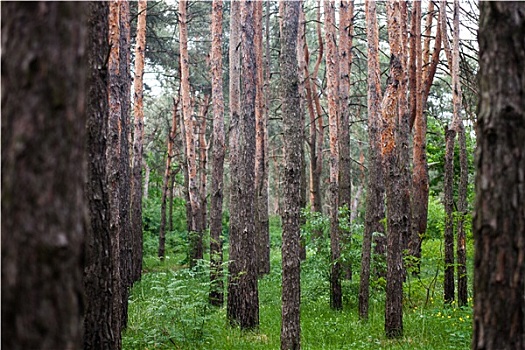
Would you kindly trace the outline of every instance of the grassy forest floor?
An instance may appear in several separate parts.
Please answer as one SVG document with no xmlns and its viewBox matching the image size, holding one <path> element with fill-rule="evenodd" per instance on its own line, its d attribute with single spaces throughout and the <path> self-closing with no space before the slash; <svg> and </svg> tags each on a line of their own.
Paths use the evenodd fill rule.
<svg viewBox="0 0 525 350">
<path fill-rule="evenodd" d="M 185 265 L 185 237 L 183 233 L 168 232 L 166 259 L 161 262 L 156 256 L 157 236 L 145 231 L 144 273 L 141 281 L 135 284 L 130 296 L 128 327 L 123 336 L 123 349 L 279 349 L 281 313 L 280 230 L 278 218 L 273 218 L 271 226 L 271 273 L 259 280 L 260 324 L 258 331 L 243 332 L 236 328 L 230 327 L 226 318 L 226 308 L 211 307 L 207 301 L 209 286 L 209 271 L 204 260 L 196 270 L 190 270 Z M 302 264 L 301 287 L 302 296 L 301 313 L 301 347 L 307 349 L 469 349 L 472 330 L 472 297 L 467 307 L 460 308 L 454 305 L 444 305 L 442 300 L 443 262 L 442 240 L 436 238 L 424 240 L 420 278 L 408 277 L 404 288 L 404 336 L 395 340 L 387 339 L 384 335 L 384 279 L 379 278 L 372 281 L 370 296 L 370 313 L 368 322 L 360 321 L 358 317 L 359 259 L 353 259 L 353 277 L 351 281 L 343 281 L 344 311 L 332 311 L 329 307 L 329 290 L 328 267 L 323 248 L 308 249 L 308 259 Z M 354 257 L 359 256 L 360 242 L 358 233 L 354 239 Z M 469 267 L 472 263 L 472 241 L 468 242 Z M 469 268 L 469 292 L 471 296 L 471 272 Z"/>
</svg>

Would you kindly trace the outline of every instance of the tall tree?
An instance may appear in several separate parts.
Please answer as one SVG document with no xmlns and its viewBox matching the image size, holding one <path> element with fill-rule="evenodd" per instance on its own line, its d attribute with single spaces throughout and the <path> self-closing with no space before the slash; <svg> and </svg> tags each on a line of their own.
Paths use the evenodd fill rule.
<svg viewBox="0 0 525 350">
<path fill-rule="evenodd" d="M 458 302 L 460 306 L 466 305 L 468 297 L 467 284 L 466 255 L 466 234 L 464 224 L 466 219 L 467 207 L 468 167 L 466 149 L 466 136 L 461 115 L 462 95 L 460 77 L 460 54 L 459 50 L 460 30 L 459 16 L 460 10 L 459 0 L 454 0 L 454 14 L 453 23 L 454 27 L 453 36 L 453 66 L 452 68 L 454 77 L 453 82 L 453 107 L 455 119 L 455 127 L 457 131 L 458 141 L 460 148 L 460 179 L 458 191 L 458 197 L 457 236 L 457 272 L 458 294 Z"/>
<path fill-rule="evenodd" d="M 445 127 L 445 156 L 444 189 L 445 227 L 444 236 L 445 254 L 444 259 L 445 265 L 444 288 L 444 298 L 445 302 L 450 303 L 455 299 L 454 270 L 454 221 L 453 217 L 454 209 L 454 200 L 453 196 L 454 188 L 454 148 L 456 133 L 456 129 L 458 114 L 457 105 L 453 103 L 454 109 L 452 124 Z M 456 76 L 453 67 L 453 59 L 447 32 L 446 2 L 443 0 L 440 3 L 440 23 L 442 34 L 442 38 L 453 82 L 453 99 L 456 99 L 454 91 L 457 87 L 459 76 Z"/>
<path fill-rule="evenodd" d="M 326 55 L 327 77 L 327 91 L 329 122 L 330 144 L 330 184 L 329 188 L 330 226 L 331 269 L 330 276 L 330 304 L 333 309 L 342 309 L 341 271 L 340 256 L 339 218 L 338 216 L 339 206 L 339 141 L 338 120 L 340 112 L 339 107 L 339 68 L 337 62 L 337 58 L 335 12 L 335 1 L 324 1 L 325 24 L 327 53 Z"/>
<path fill-rule="evenodd" d="M 183 118 L 185 126 L 185 132 L 186 152 L 189 181 L 188 186 L 189 196 L 191 208 L 191 217 L 188 218 L 190 229 L 189 235 L 190 239 L 190 266 L 195 266 L 198 259 L 202 259 L 203 255 L 203 245 L 202 238 L 204 226 L 204 222 L 202 222 L 201 203 L 201 199 L 199 193 L 199 183 L 196 160 L 196 142 L 194 132 L 194 117 L 192 112 L 190 96 L 189 68 L 187 14 L 187 0 L 180 0 L 179 5 L 180 53 L 181 87 L 181 95 Z"/>
<path fill-rule="evenodd" d="M 340 20 L 339 27 L 339 62 L 340 66 L 339 71 L 340 76 L 339 91 L 340 114 L 339 117 L 339 158 L 340 165 L 339 174 L 340 180 L 339 195 L 339 207 L 346 207 L 348 211 L 346 215 L 350 218 L 351 200 L 351 172 L 350 139 L 350 80 L 351 66 L 353 57 L 352 55 L 353 33 L 354 1 L 341 0 L 339 15 Z M 351 232 L 342 232 L 342 239 L 344 246 L 348 251 L 351 240 Z M 351 279 L 352 275 L 351 266 L 351 261 L 344 261 L 344 268 L 345 277 Z"/>
<path fill-rule="evenodd" d="M 380 82 L 379 51 L 379 38 L 377 21 L 376 4 L 375 0 L 365 1 L 365 10 L 367 26 L 368 56 L 368 124 L 369 146 L 369 172 L 367 188 L 365 226 L 362 248 L 360 280 L 359 305 L 359 314 L 362 319 L 368 319 L 369 293 L 369 286 L 372 237 L 374 233 L 384 233 L 384 227 L 382 223 L 385 214 L 384 209 L 384 175 L 382 155 L 380 151 L 381 140 L 380 127 L 381 129 L 380 106 L 382 96 Z"/>
<path fill-rule="evenodd" d="M 320 191 L 322 168 L 323 163 L 322 150 L 324 137 L 323 114 L 316 83 L 320 66 L 323 58 L 324 49 L 323 38 L 321 28 L 321 13 L 322 7 L 318 1 L 317 24 L 316 28 L 318 44 L 318 52 L 314 68 L 312 75 L 307 68 L 305 74 L 306 78 L 305 85 L 307 102 L 310 118 L 310 138 L 309 142 L 310 150 L 310 204 L 313 212 L 322 212 L 321 189 Z M 308 64 L 309 61 L 309 53 L 307 41 L 305 40 L 304 50 L 305 52 L 305 59 Z"/>
<path fill-rule="evenodd" d="M 432 55 L 430 58 L 430 39 L 433 16 L 434 3 L 430 0 L 425 27 L 425 35 L 424 48 L 421 53 L 421 37 L 420 20 L 415 13 L 412 20 L 420 24 L 413 23 L 414 36 L 412 40 L 414 47 L 410 53 L 414 55 L 413 66 L 416 73 L 421 70 L 421 74 L 417 74 L 411 84 L 414 91 L 411 95 L 411 109 L 411 118 L 410 123 L 414 130 L 413 145 L 413 169 L 411 203 L 412 207 L 412 230 L 409 245 L 410 254 L 417 259 L 415 273 L 419 271 L 421 255 L 421 246 L 423 235 L 427 230 L 429 183 L 428 167 L 426 146 L 427 120 L 426 107 L 429 94 L 439 60 L 439 55 L 441 51 L 441 27 L 438 22 Z M 420 4 L 414 3 L 414 7 L 421 16 Z"/>
<path fill-rule="evenodd" d="M 138 15 L 136 35 L 135 58 L 134 97 L 134 129 L 132 175 L 131 215 L 133 243 L 133 281 L 140 280 L 142 268 L 142 209 L 142 178 L 144 123 L 143 92 L 143 83 L 144 65 L 146 42 L 146 28 L 147 0 L 140 0 L 138 3 Z"/>
<path fill-rule="evenodd" d="M 165 256 L 166 223 L 166 205 L 168 194 L 170 187 L 170 179 L 172 175 L 172 162 L 174 154 L 174 142 L 176 134 L 178 105 L 179 101 L 174 98 L 173 100 L 172 121 L 167 139 L 167 150 L 165 167 L 163 181 L 161 200 L 160 227 L 159 225 L 159 240 L 158 257 L 163 260 Z"/>
<path fill-rule="evenodd" d="M 121 349 L 122 295 L 122 291 L 123 285 L 120 270 L 121 259 L 120 238 L 123 233 L 122 223 L 120 219 L 120 174 L 121 170 L 120 149 L 120 128 L 122 108 L 121 110 L 120 59 L 119 53 L 120 37 L 120 4 L 116 1 L 111 1 L 109 15 L 109 41 L 110 49 L 108 63 L 108 93 L 109 107 L 107 137 L 108 142 L 106 150 L 107 162 L 107 169 L 106 173 L 109 190 L 110 229 L 112 238 L 111 244 L 113 269 L 112 288 L 114 301 L 112 311 L 114 315 L 112 326 L 112 330 L 116 338 L 115 343 L 117 348 Z"/>
<path fill-rule="evenodd" d="M 301 1 L 282 1 L 284 8 L 281 36 L 280 71 L 281 75 L 280 90 L 283 117 L 284 145 L 284 174 L 282 224 L 283 228 L 282 245 L 282 312 L 281 335 L 281 350 L 300 349 L 300 212 L 301 196 L 300 191 L 301 181 L 303 133 L 301 105 L 299 99 L 299 87 L 297 49 L 298 30 Z"/>
<path fill-rule="evenodd" d="M 406 25 L 403 6 L 398 0 L 387 3 L 388 34 L 390 49 L 390 73 L 382 103 L 383 127 L 381 131 L 382 153 L 386 170 L 387 228 L 387 275 L 385 317 L 385 332 L 388 337 L 399 337 L 403 331 L 402 308 L 404 270 L 402 256 L 403 242 L 408 236 L 410 225 L 410 198 L 407 194 L 409 190 L 408 181 L 408 112 L 406 108 L 406 47 L 405 37 Z"/>
<path fill-rule="evenodd" d="M 223 306 L 224 293 L 222 265 L 223 257 L 222 216 L 224 172 L 225 145 L 224 122 L 224 107 L 223 90 L 222 67 L 222 38 L 223 4 L 222 0 L 214 0 L 212 4 L 212 21 L 211 28 L 212 34 L 211 59 L 212 93 L 213 117 L 213 145 L 212 168 L 211 193 L 210 224 L 210 282 L 211 286 L 209 298 L 211 305 Z"/>
<path fill-rule="evenodd" d="M 85 306 L 84 325 L 84 349 L 111 349 L 116 348 L 115 342 L 116 338 L 112 331 L 113 314 L 112 279 L 114 266 L 112 262 L 111 242 L 113 238 L 110 233 L 108 204 L 109 196 L 106 179 L 106 143 L 108 104 L 108 78 L 105 70 L 99 69 L 105 65 L 107 53 L 109 49 L 108 34 L 109 28 L 108 19 L 109 9 L 108 2 L 90 2 L 89 7 L 89 32 L 88 36 L 89 74 L 89 88 L 87 100 L 87 147 L 88 169 L 86 195 L 89 207 L 89 223 L 86 227 L 84 279 Z"/>
<path fill-rule="evenodd" d="M 255 28 L 254 46 L 256 58 L 256 105 L 255 110 L 256 116 L 256 149 L 255 164 L 256 208 L 256 222 L 258 272 L 260 276 L 270 272 L 270 247 L 269 224 L 268 201 L 268 157 L 267 116 L 265 102 L 264 88 L 265 82 L 263 74 L 263 32 L 262 28 L 263 16 L 263 1 L 256 1 L 254 14 Z"/>
<path fill-rule="evenodd" d="M 131 50 L 130 47 L 130 8 L 129 1 L 125 0 L 119 2 L 120 6 L 120 33 L 119 44 L 120 68 L 119 72 L 121 109 L 119 131 L 120 129 L 120 167 L 119 182 L 120 190 L 119 211 L 122 231 L 119 237 L 119 247 L 121 252 L 120 259 L 120 268 L 122 283 L 121 297 L 122 299 L 122 328 L 127 327 L 128 301 L 130 288 L 133 282 L 132 276 L 133 274 L 132 258 L 133 240 L 130 213 L 130 198 L 131 194 L 130 189 L 131 179 L 129 133 L 130 129 L 131 86 L 130 63 Z"/>
<path fill-rule="evenodd" d="M 480 55 L 478 120 L 477 124 L 476 191 L 475 216 L 473 221 L 475 242 L 474 275 L 474 331 L 472 349 L 521 349 L 525 348 L 525 269 L 524 259 L 525 255 L 525 191 L 524 180 L 525 158 L 525 84 L 523 65 L 525 61 L 525 2 L 480 2 L 480 23 L 478 35 Z"/>
<path fill-rule="evenodd" d="M 229 104 L 230 116 L 229 139 L 230 189 L 230 205 L 229 210 L 230 214 L 229 229 L 229 244 L 230 248 L 239 244 L 240 233 L 239 230 L 239 213 L 237 208 L 239 199 L 239 192 L 233 179 L 239 179 L 237 163 L 239 163 L 239 135 L 240 113 L 240 79 L 241 35 L 241 5 L 240 1 L 231 1 L 230 18 L 229 68 Z M 239 289 L 232 285 L 231 274 L 228 279 L 228 293 L 227 308 L 230 310 L 231 305 L 236 300 L 232 297 L 233 293 L 240 293 Z M 237 315 L 228 310 L 228 317 L 231 323 L 237 322 L 233 317 Z M 228 266 L 230 272 L 232 268 L 231 261 Z"/>
<path fill-rule="evenodd" d="M 2 249 L 1 259 L 2 281 L 2 349 L 69 349 L 82 347 L 82 314 L 83 310 L 82 247 L 84 243 L 85 211 L 84 183 L 85 179 L 84 153 L 85 143 L 85 92 L 86 73 L 85 46 L 87 5 L 70 2 L 41 2 L 29 3 L 12 2 L 1 4 L 2 16 L 2 126 L 2 158 L 1 169 L 2 201 Z"/>
<path fill-rule="evenodd" d="M 236 211 L 235 218 L 237 227 L 230 231 L 230 254 L 228 296 L 228 303 L 227 312 L 230 323 L 239 325 L 241 329 L 251 329 L 259 326 L 259 310 L 257 260 L 256 261 L 254 208 L 255 200 L 255 109 L 256 87 L 256 63 L 254 45 L 254 2 L 246 0 L 241 3 L 241 21 L 242 25 L 241 36 L 242 70 L 242 90 L 243 98 L 240 104 L 240 116 L 235 137 L 237 137 L 235 151 L 238 152 L 235 156 L 236 163 L 229 164 L 231 168 L 237 168 L 232 173 L 232 191 L 237 193 L 231 198 L 237 200 L 232 204 L 232 211 Z"/>
</svg>

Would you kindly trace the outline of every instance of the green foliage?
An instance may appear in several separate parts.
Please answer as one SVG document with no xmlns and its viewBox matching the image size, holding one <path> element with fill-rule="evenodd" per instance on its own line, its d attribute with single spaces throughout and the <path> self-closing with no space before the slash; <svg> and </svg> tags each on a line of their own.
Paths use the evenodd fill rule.
<svg viewBox="0 0 525 350">
<path fill-rule="evenodd" d="M 462 349 L 469 348 L 472 329 L 472 298 L 467 307 L 459 308 L 455 304 L 445 305 L 442 300 L 443 276 L 443 248 L 441 239 L 430 232 L 423 242 L 420 275 L 414 276 L 408 273 L 404 286 L 404 336 L 392 341 L 384 336 L 384 278 L 372 276 L 370 299 L 369 321 L 360 321 L 357 314 L 359 283 L 359 266 L 363 227 L 361 222 L 349 223 L 341 219 L 342 229 L 351 229 L 352 237 L 349 252 L 353 266 L 353 279 L 342 281 L 344 311 L 334 311 L 329 308 L 329 256 L 328 217 L 305 210 L 303 214 L 306 220 L 302 228 L 302 235 L 307 241 L 307 260 L 301 264 L 301 329 L 303 349 Z M 187 244 L 185 232 L 170 232 L 172 239 L 167 242 L 167 256 L 163 262 L 156 258 L 157 236 L 151 234 L 145 237 L 145 245 L 150 244 L 151 248 L 145 250 L 144 260 L 146 273 L 131 291 L 128 327 L 123 337 L 123 349 L 280 349 L 281 295 L 281 266 L 280 217 L 271 217 L 270 222 L 271 248 L 271 273 L 259 280 L 260 326 L 258 330 L 246 332 L 229 326 L 226 315 L 226 307 L 216 308 L 208 305 L 209 279 L 209 267 L 207 261 L 200 261 L 198 268 L 191 269 L 181 266 Z M 432 198 L 428 221 L 437 225 L 442 211 L 442 206 L 438 199 Z M 468 272 L 472 277 L 472 240 L 467 238 Z"/>
</svg>

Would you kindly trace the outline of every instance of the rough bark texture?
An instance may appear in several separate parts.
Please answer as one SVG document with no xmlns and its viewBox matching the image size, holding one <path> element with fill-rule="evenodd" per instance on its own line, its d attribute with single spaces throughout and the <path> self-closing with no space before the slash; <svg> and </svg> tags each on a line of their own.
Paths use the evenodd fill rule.
<svg viewBox="0 0 525 350">
<path fill-rule="evenodd" d="M 525 146 L 525 76 L 522 69 L 525 58 L 525 2 L 481 2 L 479 35 L 480 53 L 480 67 L 479 78 L 480 98 L 477 128 L 477 146 L 476 205 L 474 221 L 475 250 L 474 305 L 474 326 L 473 349 L 525 349 L 525 301 L 524 297 L 525 283 L 525 185 Z"/>
<path fill-rule="evenodd" d="M 323 161 L 322 155 L 323 139 L 324 141 L 323 112 L 320 103 L 319 92 L 315 83 L 317 80 L 319 68 L 323 58 L 324 48 L 321 26 L 321 6 L 319 1 L 317 15 L 317 28 L 318 52 L 314 70 L 310 76 L 308 69 L 305 73 L 308 78 L 305 86 L 307 95 L 311 126 L 310 129 L 310 148 L 311 152 L 310 175 L 310 204 L 313 212 L 322 212 L 322 202 L 320 186 Z M 308 46 L 305 39 L 305 59 L 308 63 L 309 57 Z M 315 114 L 313 109 L 315 105 Z"/>
<path fill-rule="evenodd" d="M 447 127 L 445 131 L 445 161 L 444 184 L 444 196 L 445 218 L 444 243 L 445 248 L 444 253 L 445 272 L 444 279 L 444 299 L 446 303 L 451 303 L 454 299 L 455 290 L 454 281 L 454 222 L 453 218 L 454 206 L 453 192 L 454 174 L 454 141 L 456 134 L 455 130 Z"/>
<path fill-rule="evenodd" d="M 369 144 L 369 171 L 367 189 L 365 227 L 362 248 L 359 299 L 359 314 L 362 319 L 368 319 L 369 293 L 369 284 L 371 260 L 371 251 L 372 237 L 374 233 L 384 234 L 384 228 L 382 221 L 385 215 L 384 208 L 384 173 L 380 148 L 380 103 L 381 99 L 380 74 L 378 44 L 379 39 L 376 9 L 376 4 L 375 0 L 365 1 L 365 8 L 367 27 L 368 55 L 368 122 Z"/>
<path fill-rule="evenodd" d="M 453 21 L 454 25 L 453 38 L 453 53 L 452 57 L 453 65 L 452 69 L 453 73 L 453 95 L 454 127 L 458 137 L 458 141 L 460 148 L 460 179 L 458 188 L 457 227 L 457 272 L 458 294 L 458 302 L 460 306 L 466 305 L 468 296 L 467 287 L 466 254 L 466 243 L 465 245 L 466 235 L 464 225 L 467 205 L 468 168 L 466 150 L 466 139 L 465 132 L 461 115 L 462 95 L 460 77 L 460 53 L 459 51 L 460 31 L 459 16 L 460 8 L 458 0 L 454 0 L 454 17 Z"/>
<path fill-rule="evenodd" d="M 241 5 L 240 1 L 232 1 L 230 11 L 230 34 L 229 57 L 229 103 L 230 117 L 229 140 L 229 158 L 231 187 L 230 188 L 230 199 L 229 244 L 230 250 L 240 244 L 238 201 L 239 192 L 237 187 L 239 156 L 239 134 L 240 112 L 240 67 L 241 45 Z M 234 313 L 232 303 L 238 302 L 240 290 L 235 284 L 236 280 L 231 278 L 231 274 L 232 268 L 238 268 L 230 262 L 228 266 L 230 274 L 228 280 L 228 294 L 227 307 L 228 317 L 231 323 L 238 322 L 234 317 Z"/>
<path fill-rule="evenodd" d="M 349 106 L 350 100 L 350 78 L 352 59 L 353 29 L 353 17 L 354 1 L 340 0 L 339 23 L 339 72 L 340 76 L 339 89 L 339 102 L 340 106 L 339 125 L 339 161 L 340 165 L 339 174 L 339 207 L 346 207 L 347 211 L 345 214 L 349 220 L 351 213 L 351 165 L 350 142 L 350 110 Z M 341 230 L 341 239 L 343 243 L 343 256 L 349 256 L 351 237 L 351 231 L 346 232 Z M 342 266 L 344 275 L 347 280 L 352 278 L 351 262 L 349 258 L 344 260 Z"/>
<path fill-rule="evenodd" d="M 119 53 L 120 37 L 120 7 L 117 1 L 110 1 L 109 24 L 109 35 L 110 53 L 108 63 L 108 72 L 109 106 L 107 144 L 106 154 L 107 158 L 107 171 L 106 173 L 109 191 L 110 228 L 112 239 L 111 245 L 113 270 L 112 287 L 114 302 L 112 311 L 114 315 L 112 326 L 114 335 L 116 337 L 115 344 L 117 348 L 121 348 L 122 292 L 123 285 L 120 272 L 121 253 L 120 246 L 120 237 L 123 233 L 120 217 L 120 183 L 121 179 L 120 144 L 121 103 L 120 68 L 120 57 Z"/>
<path fill-rule="evenodd" d="M 300 188 L 301 182 L 303 131 L 299 95 L 299 88 L 297 50 L 298 29 L 301 1 L 283 1 L 284 7 L 283 22 L 281 36 L 280 69 L 281 75 L 280 92 L 282 105 L 283 119 L 284 145 L 284 176 L 283 197 L 282 224 L 283 228 L 282 245 L 282 312 L 281 335 L 281 349 L 285 350 L 294 349 L 300 349 L 300 203 L 301 199 Z"/>
<path fill-rule="evenodd" d="M 195 130 L 190 98 L 189 66 L 188 45 L 187 10 L 187 0 L 180 0 L 179 5 L 180 52 L 181 86 L 182 113 L 185 126 L 185 133 L 186 151 L 189 181 L 188 186 L 189 196 L 191 208 L 191 217 L 187 218 L 190 228 L 189 236 L 190 254 L 189 258 L 191 267 L 195 266 L 197 261 L 203 258 L 203 244 L 202 237 L 204 225 L 202 221 L 201 204 L 201 198 L 199 194 L 199 183 L 196 158 L 196 142 L 194 132 Z"/>
<path fill-rule="evenodd" d="M 134 129 L 133 152 L 132 178 L 131 215 L 133 243 L 133 281 L 140 280 L 142 269 L 142 242 L 143 238 L 142 225 L 142 177 L 144 120 L 143 97 L 143 80 L 146 39 L 146 22 L 147 0 L 140 0 L 138 3 L 138 14 L 135 53 L 134 103 Z"/>
<path fill-rule="evenodd" d="M 410 246 L 410 254 L 417 259 L 417 270 L 414 272 L 419 272 L 419 261 L 421 257 L 421 244 L 423 236 L 427 231 L 429 184 L 428 165 L 426 151 L 427 116 L 426 112 L 427 101 L 439 60 L 439 55 L 441 51 L 441 26 L 438 18 L 438 23 L 432 56 L 430 58 L 430 37 L 433 14 L 433 2 L 430 0 L 427 18 L 425 26 L 425 35 L 424 48 L 422 54 L 422 74 L 420 86 L 417 90 L 420 98 L 414 121 L 413 156 L 412 201 L 412 228 Z M 419 60 L 419 55 L 416 51 L 416 70 L 419 71 L 417 67 Z M 415 43 L 418 51 L 420 48 L 420 44 Z"/>
<path fill-rule="evenodd" d="M 223 4 L 222 0 L 214 0 L 212 4 L 212 22 L 211 26 L 212 36 L 211 59 L 212 87 L 213 123 L 213 145 L 212 168 L 211 193 L 210 224 L 210 282 L 211 286 L 209 298 L 211 304 L 217 306 L 222 306 L 224 298 L 224 290 L 222 264 L 223 258 L 222 218 L 224 171 L 225 145 L 224 122 L 224 107 L 223 90 L 222 67 L 222 38 Z"/>
<path fill-rule="evenodd" d="M 421 48 L 421 2 L 418 1 L 413 3 L 413 7 L 411 23 L 410 71 L 409 81 L 410 95 L 410 126 L 414 125 L 413 154 L 412 191 L 411 205 L 412 209 L 412 225 L 410 238 L 408 244 L 409 254 L 416 259 L 411 263 L 412 273 L 419 273 L 419 262 L 421 258 L 421 244 L 422 238 L 426 231 L 428 211 L 428 167 L 426 153 L 426 137 L 427 121 L 423 111 L 422 80 L 422 62 L 423 60 Z"/>
<path fill-rule="evenodd" d="M 199 170 L 199 188 L 201 215 L 202 226 L 203 230 L 207 227 L 207 163 L 208 159 L 207 154 L 208 147 L 206 137 L 206 120 L 208 112 L 210 95 L 206 94 L 199 108 L 199 118 L 197 128 L 199 155 L 198 161 L 199 165 L 198 172 Z"/>
<path fill-rule="evenodd" d="M 388 3 L 387 8 L 388 32 L 391 56 L 390 61 L 390 74 L 382 103 L 383 128 L 381 132 L 382 148 L 382 155 L 385 161 L 386 174 L 387 224 L 387 277 L 385 315 L 385 332 L 388 337 L 400 337 L 403 332 L 402 306 L 403 290 L 403 279 L 404 275 L 402 258 L 403 240 L 409 230 L 410 216 L 410 202 L 403 192 L 408 191 L 406 172 L 408 159 L 404 153 L 408 150 L 408 146 L 405 134 L 408 130 L 408 116 L 404 107 L 406 95 L 404 86 L 406 66 L 403 44 L 404 23 L 402 10 L 398 1 Z"/>
<path fill-rule="evenodd" d="M 444 240 L 445 251 L 444 256 L 445 269 L 444 282 L 444 299 L 446 303 L 450 303 L 455 299 L 454 266 L 454 195 L 454 144 L 457 131 L 456 127 L 458 115 L 457 105 L 453 104 L 453 118 L 451 124 L 446 126 L 445 133 L 445 144 L 444 195 L 445 223 Z M 447 27 L 446 2 L 442 0 L 440 4 L 440 25 L 442 33 L 442 40 L 452 80 L 453 91 L 453 102 L 455 102 L 456 94 L 454 91 L 457 87 L 459 76 L 455 76 L 452 49 L 448 38 Z"/>
<path fill-rule="evenodd" d="M 336 42 L 335 11 L 335 1 L 324 1 L 325 26 L 327 53 L 326 57 L 327 75 L 327 98 L 328 102 L 330 151 L 330 180 L 329 187 L 330 229 L 331 266 L 330 279 L 330 306 L 334 309 L 342 309 L 341 269 L 341 265 L 339 259 L 341 254 L 338 216 L 339 206 L 339 141 L 338 120 L 340 112 L 339 107 L 339 72 Z"/>
<path fill-rule="evenodd" d="M 133 241 L 130 213 L 130 198 L 131 194 L 130 189 L 131 179 L 129 134 L 130 126 L 130 108 L 131 104 L 130 97 L 131 80 L 130 69 L 130 9 L 129 1 L 125 0 L 119 2 L 120 6 L 120 37 L 119 41 L 120 69 L 120 95 L 121 103 L 120 126 L 120 184 L 120 197 L 119 208 L 122 232 L 119 236 L 120 259 L 121 261 L 120 270 L 122 283 L 123 283 L 121 292 L 122 304 L 121 312 L 122 314 L 122 328 L 126 328 L 127 322 L 129 290 L 133 282 L 132 278 L 133 270 L 133 257 L 132 253 Z"/>
<path fill-rule="evenodd" d="M 85 45 L 87 4 L 48 2 L 30 3 L 10 2 L 1 4 L 2 16 L 2 127 L 2 205 L 2 296 L 2 349 L 77 349 L 82 347 L 82 319 L 83 307 L 82 250 L 86 220 L 86 210 L 83 186 L 85 179 L 84 153 L 85 143 L 85 90 L 86 74 Z"/>
<path fill-rule="evenodd" d="M 255 188 L 254 184 L 255 176 L 255 108 L 256 86 L 256 63 L 254 45 L 254 1 L 243 1 L 241 5 L 241 21 L 242 25 L 241 38 L 242 68 L 242 97 L 238 127 L 237 162 L 230 165 L 236 168 L 235 175 L 238 177 L 232 177 L 232 192 L 236 192 L 235 197 L 237 202 L 231 204 L 236 213 L 238 227 L 230 232 L 230 254 L 228 300 L 227 316 L 231 324 L 238 324 L 241 329 L 252 329 L 258 327 L 259 321 L 258 274 L 257 270 L 255 224 Z"/>
<path fill-rule="evenodd" d="M 84 253 L 85 264 L 84 271 L 85 312 L 84 321 L 84 349 L 115 349 L 115 337 L 111 330 L 113 318 L 112 277 L 114 267 L 112 263 L 111 238 L 109 226 L 108 193 L 106 178 L 106 142 L 108 106 L 108 85 L 106 61 L 106 57 L 109 50 L 108 33 L 109 27 L 108 21 L 109 7 L 107 2 L 91 2 L 89 6 L 89 34 L 88 38 L 89 72 L 89 87 L 87 103 L 87 145 L 88 169 L 86 195 L 89 207 L 89 225 L 87 225 Z"/>
<path fill-rule="evenodd" d="M 165 256 L 166 223 L 166 206 L 169 188 L 170 188 L 170 179 L 172 175 L 171 164 L 173 158 L 174 148 L 174 141 L 176 133 L 177 123 L 178 100 L 174 99 L 173 104 L 174 102 L 172 113 L 172 122 L 167 141 L 167 148 L 166 163 L 164 172 L 161 202 L 160 224 L 159 229 L 159 242 L 158 257 L 163 260 Z"/>
<path fill-rule="evenodd" d="M 268 181 L 267 156 L 268 152 L 267 137 L 267 118 L 264 91 L 263 62 L 263 47 L 262 43 L 263 33 L 262 29 L 263 13 L 263 1 L 256 1 L 254 17 L 255 25 L 255 35 L 254 46 L 256 58 L 256 105 L 255 110 L 256 116 L 256 150 L 255 169 L 256 203 L 256 216 L 257 254 L 258 274 L 261 276 L 270 272 L 270 243 L 269 226 L 268 203 Z"/>
<path fill-rule="evenodd" d="M 300 208 L 306 208 L 308 200 L 308 185 L 306 173 L 305 148 L 305 142 L 306 138 L 304 134 L 305 120 L 306 94 L 305 83 L 307 79 L 305 77 L 305 72 L 307 72 L 307 66 L 304 47 L 305 47 L 305 20 L 302 2 L 300 7 L 299 5 L 299 14 L 296 49 L 297 61 L 297 71 L 299 96 L 300 128 L 303 129 L 301 143 L 301 168 L 300 199 Z M 306 259 L 306 242 L 304 237 L 301 237 L 300 242 L 300 258 L 302 262 Z M 299 221 L 302 227 L 306 222 L 306 216 L 300 214 Z"/>
</svg>

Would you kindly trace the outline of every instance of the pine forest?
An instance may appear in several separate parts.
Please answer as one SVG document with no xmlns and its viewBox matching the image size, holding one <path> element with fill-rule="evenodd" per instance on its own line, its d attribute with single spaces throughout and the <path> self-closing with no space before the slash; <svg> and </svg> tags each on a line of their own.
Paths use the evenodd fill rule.
<svg viewBox="0 0 525 350">
<path fill-rule="evenodd" d="M 525 350 L 525 2 L 461 0 L 113 0 L 109 1 L 1 2 L 1 347 L 7 349 L 85 350 L 199 349 L 422 349 Z"/>
</svg>

